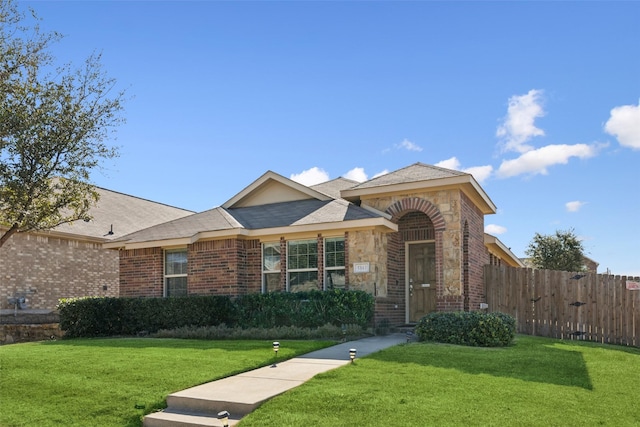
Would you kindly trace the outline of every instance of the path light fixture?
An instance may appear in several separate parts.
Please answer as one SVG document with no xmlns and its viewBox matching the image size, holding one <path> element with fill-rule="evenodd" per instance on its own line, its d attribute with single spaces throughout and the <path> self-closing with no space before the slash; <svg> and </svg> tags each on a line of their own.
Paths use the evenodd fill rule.
<svg viewBox="0 0 640 427">
<path fill-rule="evenodd" d="M 357 350 L 355 348 L 351 348 L 349 351 L 349 356 L 351 360 L 351 363 L 353 363 L 356 356 Z"/>
<path fill-rule="evenodd" d="M 222 423 L 223 427 L 228 427 L 229 425 L 229 417 L 230 415 L 228 411 L 222 411 L 218 413 L 217 417 Z"/>
<path fill-rule="evenodd" d="M 273 343 L 273 349 L 275 353 L 275 360 L 272 366 L 273 367 L 277 367 L 277 357 L 280 344 L 280 343 L 276 341 L 274 342 Z"/>
</svg>

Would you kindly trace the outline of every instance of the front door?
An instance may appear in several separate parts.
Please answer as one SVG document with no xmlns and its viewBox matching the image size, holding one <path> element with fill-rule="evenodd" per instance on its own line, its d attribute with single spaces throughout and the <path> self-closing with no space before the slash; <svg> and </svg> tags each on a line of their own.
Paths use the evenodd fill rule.
<svg viewBox="0 0 640 427">
<path fill-rule="evenodd" d="M 416 322 L 422 317 L 428 313 L 436 311 L 436 265 L 435 242 L 429 242 L 427 243 L 417 243 L 408 245 L 408 262 L 407 281 L 409 301 L 408 307 L 409 313 L 409 322 Z"/>
</svg>

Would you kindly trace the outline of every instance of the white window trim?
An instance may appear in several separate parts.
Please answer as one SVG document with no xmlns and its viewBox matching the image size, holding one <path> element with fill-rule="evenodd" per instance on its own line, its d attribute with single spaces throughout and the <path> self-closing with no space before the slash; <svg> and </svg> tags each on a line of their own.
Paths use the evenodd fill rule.
<svg viewBox="0 0 640 427">
<path fill-rule="evenodd" d="M 333 236 L 331 237 L 325 237 L 323 243 L 323 276 L 324 274 L 323 281 L 323 290 L 326 291 L 328 285 L 329 273 L 332 271 L 340 270 L 344 271 L 346 277 L 346 265 L 335 267 L 328 267 L 326 264 L 327 254 L 326 250 L 327 246 L 326 244 L 327 240 L 334 239 L 342 239 L 346 246 L 346 240 L 344 236 Z M 345 260 L 346 258 L 346 247 L 345 248 Z"/>
<path fill-rule="evenodd" d="M 286 248 L 286 291 L 291 293 L 290 286 L 290 273 L 311 272 L 318 272 L 318 267 L 314 268 L 296 269 L 290 269 L 289 264 L 289 248 L 291 242 L 297 243 L 306 242 L 316 242 L 316 256 L 318 256 L 317 245 L 317 239 L 301 239 L 299 240 L 293 240 L 287 241 Z M 316 279 L 319 280 L 319 277 Z"/>
<path fill-rule="evenodd" d="M 185 252 L 187 255 L 187 266 L 188 264 L 188 253 L 187 248 L 176 248 L 174 249 L 165 249 L 163 252 L 163 297 L 167 297 L 167 279 L 174 278 L 184 277 L 188 277 L 188 273 L 176 274 L 166 274 L 166 265 L 167 253 L 172 252 Z"/>
<path fill-rule="evenodd" d="M 269 274 L 276 275 L 276 273 L 279 277 L 281 273 L 281 269 L 276 271 L 268 271 L 264 269 L 264 251 L 265 245 L 270 245 L 272 244 L 280 246 L 280 241 L 274 242 L 262 242 L 261 247 L 261 292 L 266 293 L 268 292 L 267 288 L 267 284 L 265 280 L 265 275 Z M 280 263 L 282 263 L 282 257 L 281 255 Z"/>
</svg>

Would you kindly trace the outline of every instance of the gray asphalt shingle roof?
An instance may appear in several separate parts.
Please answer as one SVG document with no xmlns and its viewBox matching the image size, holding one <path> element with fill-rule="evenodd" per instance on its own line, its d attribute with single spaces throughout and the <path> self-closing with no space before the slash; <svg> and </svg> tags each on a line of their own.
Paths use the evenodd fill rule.
<svg viewBox="0 0 640 427">
<path fill-rule="evenodd" d="M 425 164 L 419 162 L 403 168 L 380 176 L 351 187 L 353 190 L 413 182 L 423 181 L 469 175 L 462 172 Z"/>
<path fill-rule="evenodd" d="M 359 184 L 357 181 L 356 181 L 341 177 L 335 179 L 311 186 L 311 188 L 322 193 L 327 195 L 335 199 L 341 198 L 340 191 L 351 188 Z"/>
<path fill-rule="evenodd" d="M 220 207 L 186 217 L 178 219 L 133 233 L 118 240 L 130 243 L 172 239 L 187 238 L 203 232 L 222 231 L 241 228 L 250 230 L 323 223 L 339 222 L 362 219 L 377 218 L 382 216 L 368 210 L 354 205 L 340 199 L 327 201 L 322 201 L 315 199 L 293 201 L 256 206 L 226 209 Z"/>
<path fill-rule="evenodd" d="M 107 240 L 113 240 L 133 232 L 182 217 L 193 215 L 193 211 L 183 209 L 101 188 L 95 187 L 100 196 L 97 205 L 91 208 L 90 213 L 92 219 L 88 222 L 80 220 L 69 224 L 63 224 L 55 228 L 54 231 Z M 109 234 L 110 230 L 114 234 Z"/>
</svg>

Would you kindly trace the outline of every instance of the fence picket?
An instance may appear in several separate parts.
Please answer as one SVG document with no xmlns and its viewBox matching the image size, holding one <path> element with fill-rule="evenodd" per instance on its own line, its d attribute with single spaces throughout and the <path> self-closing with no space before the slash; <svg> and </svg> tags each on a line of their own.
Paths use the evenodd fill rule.
<svg viewBox="0 0 640 427">
<path fill-rule="evenodd" d="M 626 280 L 640 280 L 626 277 L 602 275 L 587 273 L 580 278 L 574 273 L 487 265 L 484 270 L 485 286 L 485 294 L 490 311 L 500 311 L 516 317 L 518 332 L 533 335 L 565 339 L 589 340 L 599 342 L 640 347 L 640 291 L 626 290 Z"/>
</svg>

